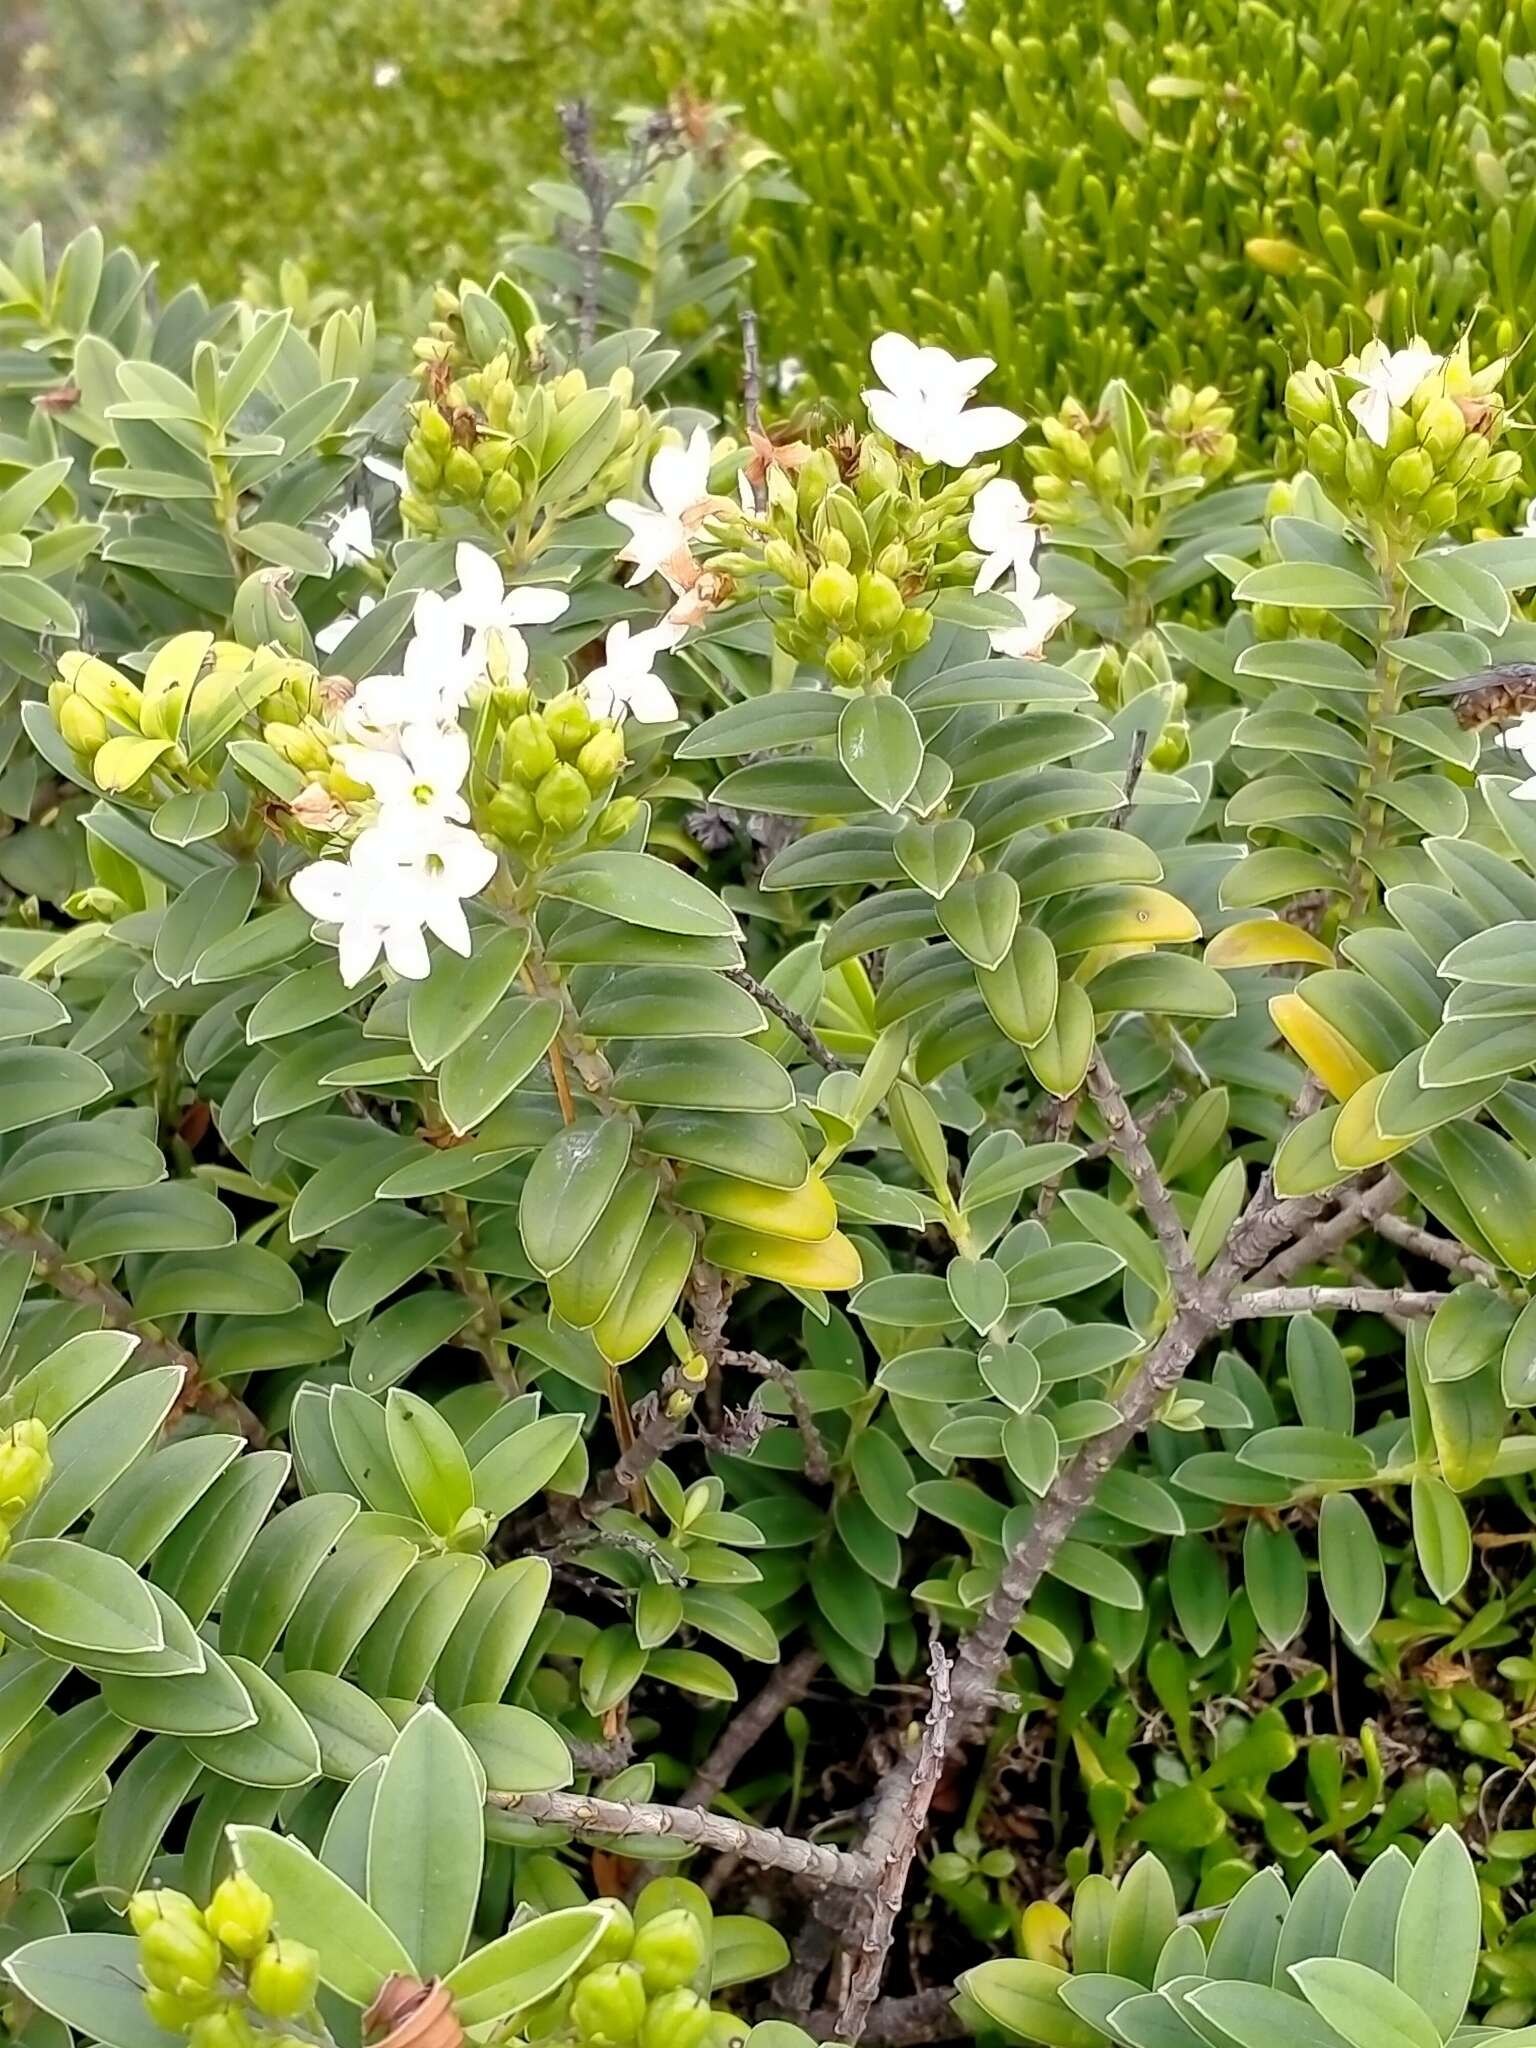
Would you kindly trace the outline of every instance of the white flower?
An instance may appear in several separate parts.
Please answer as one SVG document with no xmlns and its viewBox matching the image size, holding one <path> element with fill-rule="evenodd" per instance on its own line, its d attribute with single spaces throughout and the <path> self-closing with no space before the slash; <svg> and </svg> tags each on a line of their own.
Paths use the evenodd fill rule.
<svg viewBox="0 0 1536 2048">
<path fill-rule="evenodd" d="M 645 724 L 667 722 L 677 717 L 677 705 L 666 685 L 651 671 L 658 654 L 678 645 L 687 628 L 669 621 L 633 635 L 628 620 L 619 620 L 607 631 L 604 663 L 584 678 L 582 686 L 593 716 L 621 720 L 628 714 Z"/>
<path fill-rule="evenodd" d="M 365 505 L 357 504 L 343 512 L 332 516 L 332 529 L 326 544 L 338 569 L 374 560 L 376 556 L 370 513 Z"/>
<path fill-rule="evenodd" d="M 376 675 L 363 681 L 342 712 L 342 725 L 349 738 L 365 746 L 394 748 L 404 725 L 439 723 L 456 717 L 475 678 L 464 649 L 464 624 L 455 604 L 436 591 L 421 591 L 413 608 L 414 632 L 403 653 L 400 671 Z"/>
<path fill-rule="evenodd" d="M 403 467 L 382 457 L 370 455 L 364 457 L 363 467 L 371 473 L 390 483 L 399 491 L 403 491 L 407 485 Z"/>
<path fill-rule="evenodd" d="M 490 554 L 471 543 L 461 543 L 454 557 L 459 590 L 448 602 L 462 624 L 472 633 L 465 664 L 472 679 L 485 672 L 491 633 L 501 633 L 508 655 L 509 670 L 519 678 L 527 668 L 527 648 L 516 628 L 525 625 L 548 624 L 568 611 L 571 597 L 563 591 L 535 586 L 505 587 L 501 568 Z"/>
<path fill-rule="evenodd" d="M 348 777 L 370 789 L 381 806 L 378 828 L 407 850 L 424 821 L 467 822 L 470 812 L 461 792 L 470 767 L 470 742 L 460 727 L 411 724 L 400 730 L 398 754 L 361 746 L 343 746 L 336 755 Z"/>
<path fill-rule="evenodd" d="M 377 600 L 369 594 L 359 598 L 356 613 L 343 613 L 314 634 L 316 648 L 326 655 L 334 652 L 354 626 L 375 608 Z"/>
<path fill-rule="evenodd" d="M 974 590 L 979 593 L 994 588 L 1011 569 L 1017 580 L 1030 572 L 1039 529 L 1030 521 L 1031 504 L 1017 484 L 999 476 L 983 486 L 974 501 L 968 532 L 972 544 L 986 557 L 975 579 Z"/>
<path fill-rule="evenodd" d="M 1443 365 L 1444 359 L 1418 339 L 1402 350 L 1389 351 L 1383 342 L 1374 339 L 1361 352 L 1354 375 L 1362 387 L 1347 400 L 1348 409 L 1369 439 L 1379 447 L 1385 447 L 1389 436 L 1392 409 L 1407 404 L 1427 375 Z"/>
<path fill-rule="evenodd" d="M 1073 605 L 1057 597 L 1043 594 L 1037 572 L 1031 567 L 1019 575 L 1013 591 L 1002 593 L 1020 614 L 1020 626 L 991 630 L 989 638 L 993 652 L 1022 659 L 1041 659 L 1046 643 L 1054 632 L 1076 610 Z"/>
<path fill-rule="evenodd" d="M 879 336 L 870 349 L 873 367 L 885 388 L 865 390 L 862 394 L 874 425 L 893 440 L 919 454 L 924 461 L 965 467 L 981 453 L 1012 442 L 1024 430 L 1025 420 L 1000 406 L 963 410 L 978 384 L 996 367 L 992 358 L 957 359 L 939 347 L 919 347 L 905 336 L 889 333 Z"/>
<path fill-rule="evenodd" d="M 395 62 L 386 61 L 376 64 L 373 74 L 373 81 L 376 87 L 383 89 L 392 86 L 397 83 L 401 75 L 400 66 Z"/>
<path fill-rule="evenodd" d="M 695 429 L 686 447 L 665 446 L 658 450 L 649 467 L 647 483 L 658 510 L 627 499 L 612 499 L 606 504 L 607 513 L 630 529 L 630 539 L 618 552 L 617 560 L 635 564 L 631 585 L 660 572 L 676 592 L 685 587 L 678 579 L 678 569 L 691 559 L 691 536 L 705 516 L 724 502 L 710 496 L 709 478 L 712 456 L 708 435 L 702 427 Z"/>
<path fill-rule="evenodd" d="M 377 827 L 367 829 L 354 844 L 349 861 L 321 860 L 301 870 L 291 882 L 292 897 L 321 923 L 337 927 L 340 971 L 346 986 L 355 986 L 368 973 L 382 951 L 391 968 L 405 979 L 423 979 L 431 966 L 423 933 L 430 931 L 461 956 L 470 952 L 470 936 L 462 900 L 485 889 L 495 872 L 498 858 L 473 832 L 439 818 L 432 830 L 420 832 L 409 860 L 400 860 L 398 846 Z"/>
</svg>

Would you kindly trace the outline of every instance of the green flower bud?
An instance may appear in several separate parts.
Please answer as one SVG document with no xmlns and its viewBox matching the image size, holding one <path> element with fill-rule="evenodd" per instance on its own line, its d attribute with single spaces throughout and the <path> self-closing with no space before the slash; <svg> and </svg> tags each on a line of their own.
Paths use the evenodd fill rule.
<svg viewBox="0 0 1536 2048">
<path fill-rule="evenodd" d="M 1254 604 L 1251 609 L 1251 616 L 1256 634 L 1261 641 L 1274 641 L 1287 636 L 1289 624 L 1288 614 L 1285 607 L 1262 601 Z"/>
<path fill-rule="evenodd" d="M 924 647 L 932 635 L 934 620 L 931 610 L 918 606 L 910 606 L 904 610 L 897 634 L 897 643 L 903 655 L 909 656 Z"/>
<path fill-rule="evenodd" d="M 52 1473 L 52 1462 L 47 1452 L 0 1438 L 0 1517 L 8 1522 L 15 1521 L 31 1507 L 42 1491 Z"/>
<path fill-rule="evenodd" d="M 517 2022 L 519 2033 L 530 2041 L 536 2042 L 568 2033 L 570 2006 L 576 1984 L 573 1979 L 547 1998 L 520 2015 Z"/>
<path fill-rule="evenodd" d="M 631 1958 L 642 1974 L 646 1991 L 652 1997 L 691 1984 L 708 1963 L 710 1948 L 707 1932 L 693 1913 L 684 1908 L 675 1908 L 648 1921 L 637 1931 Z"/>
<path fill-rule="evenodd" d="M 1169 721 L 1148 756 L 1149 765 L 1158 771 L 1171 772 L 1183 764 L 1188 755 L 1189 727 L 1185 721 Z"/>
<path fill-rule="evenodd" d="M 832 623 L 846 623 L 855 615 L 859 592 L 858 581 L 846 567 L 828 560 L 811 577 L 808 593 L 810 605 L 815 612 Z M 829 535 L 828 540 L 842 537 Z"/>
<path fill-rule="evenodd" d="M 834 642 L 827 652 L 826 665 L 829 673 L 838 684 L 851 685 L 863 674 L 865 666 L 865 654 L 862 644 L 856 639 L 843 634 Z"/>
<path fill-rule="evenodd" d="M 904 610 L 900 590 L 892 579 L 879 571 L 871 571 L 858 577 L 856 617 L 861 632 L 874 638 L 885 638 L 898 629 Z"/>
<path fill-rule="evenodd" d="M 143 2004 L 151 2019 L 159 2026 L 172 2033 L 181 2033 L 195 2020 L 211 2010 L 219 2002 L 215 1993 L 207 1992 L 188 1999 L 182 1999 L 157 1987 L 151 1987 L 143 1993 Z"/>
<path fill-rule="evenodd" d="M 637 2040 L 646 2012 L 646 1990 L 640 1972 L 631 1961 L 603 1965 L 587 1973 L 577 1984 L 572 1995 L 570 2019 L 579 2037 L 593 2048 L 628 2048 Z"/>
<path fill-rule="evenodd" d="M 804 556 L 786 540 L 776 537 L 768 542 L 764 550 L 765 565 L 793 588 L 807 588 L 810 576 L 809 566 Z"/>
<path fill-rule="evenodd" d="M 1443 482 L 1427 494 L 1418 510 L 1421 521 L 1431 529 L 1441 529 L 1450 525 L 1456 520 L 1459 508 L 1458 494 L 1455 485 Z"/>
<path fill-rule="evenodd" d="M 1488 443 L 1479 435 L 1469 433 L 1443 466 L 1445 476 L 1454 483 L 1463 484 L 1472 483 L 1480 478 L 1490 458 Z"/>
<path fill-rule="evenodd" d="M 1443 395 L 1434 395 L 1419 413 L 1417 428 L 1419 441 L 1437 465 L 1445 463 L 1467 435 L 1467 424 L 1460 408 L 1452 399 Z"/>
<path fill-rule="evenodd" d="M 634 1917 L 628 1906 L 619 1900 L 604 1900 L 607 1916 L 598 1942 L 587 1958 L 586 1969 L 627 1960 L 630 1954 L 634 1937 Z"/>
<path fill-rule="evenodd" d="M 218 1942 L 201 1923 L 179 1915 L 162 1917 L 149 1926 L 139 1937 L 140 1966 L 148 1983 L 184 1999 L 212 1989 L 220 1969 L 220 1950 Z"/>
<path fill-rule="evenodd" d="M 450 425 L 435 405 L 423 405 L 418 417 L 416 431 L 425 449 L 440 458 L 446 455 L 452 445 L 452 430 Z"/>
<path fill-rule="evenodd" d="M 1401 408 L 1393 408 L 1391 412 L 1387 440 L 1384 453 L 1388 461 L 1415 445 L 1416 441 L 1415 423 L 1410 413 Z"/>
<path fill-rule="evenodd" d="M 825 563 L 846 569 L 852 561 L 852 545 L 847 536 L 838 527 L 832 526 L 821 530 L 818 536 L 817 545 Z"/>
<path fill-rule="evenodd" d="M 245 1871 L 237 1871 L 217 1886 L 206 1912 L 206 1924 L 226 1951 L 239 1959 L 247 1960 L 256 1955 L 267 1941 L 274 1917 L 274 1902 Z"/>
<path fill-rule="evenodd" d="M 707 2036 L 707 2048 L 741 2048 L 747 2037 L 749 2030 L 747 2024 L 736 2015 L 725 2011 L 712 2011 L 709 2032 Z"/>
<path fill-rule="evenodd" d="M 100 711 L 77 692 L 65 696 L 58 717 L 59 730 L 67 745 L 76 753 L 87 759 L 91 758 L 108 737 L 108 726 Z"/>
<path fill-rule="evenodd" d="M 263 725 L 262 736 L 266 744 L 283 759 L 302 771 L 318 774 L 326 773 L 331 764 L 330 750 L 320 731 L 310 724 L 298 725 L 275 722 Z"/>
<path fill-rule="evenodd" d="M 413 437 L 406 446 L 402 460 L 402 465 L 409 481 L 419 490 L 433 492 L 441 485 L 443 478 L 442 461 L 424 445 L 423 441 Z M 440 417 L 434 413 L 432 417 Z"/>
<path fill-rule="evenodd" d="M 1293 372 L 1287 380 L 1284 397 L 1285 412 L 1293 424 L 1318 426 L 1333 420 L 1334 410 L 1330 381 L 1325 372 L 1312 365 L 1304 370 Z"/>
<path fill-rule="evenodd" d="M 554 742 L 540 713 L 531 712 L 515 719 L 507 729 L 503 742 L 503 759 L 515 774 L 530 787 L 536 785 L 555 765 L 558 757 Z"/>
<path fill-rule="evenodd" d="M 485 511 L 496 523 L 505 524 L 515 516 L 523 501 L 523 487 L 511 469 L 506 469 L 492 479 L 486 489 L 483 502 Z"/>
<path fill-rule="evenodd" d="M 1387 477 L 1388 489 L 1400 499 L 1410 501 L 1421 497 L 1431 489 L 1435 482 L 1435 467 L 1426 449 L 1414 447 L 1396 456 L 1388 466 Z"/>
<path fill-rule="evenodd" d="M 231 2002 L 194 2020 L 188 2029 L 189 2048 L 254 2048 L 255 2035 L 243 2010 Z"/>
<path fill-rule="evenodd" d="M 493 435 L 482 438 L 477 444 L 474 453 L 477 464 L 483 475 L 489 478 L 503 471 L 514 454 L 513 445 L 508 439 Z"/>
<path fill-rule="evenodd" d="M 910 556 L 906 545 L 899 541 L 888 544 L 877 556 L 875 566 L 881 574 L 897 581 L 906 574 L 910 564 Z"/>
<path fill-rule="evenodd" d="M 558 762 L 540 781 L 534 793 L 535 808 L 540 819 L 552 830 L 562 835 L 576 830 L 586 817 L 591 803 L 591 794 L 578 769 L 569 763 Z"/>
<path fill-rule="evenodd" d="M 134 1933 L 141 1936 L 164 1919 L 180 1919 L 198 1926 L 203 1924 L 202 1914 L 193 1899 L 185 1893 L 169 1888 L 156 1887 L 139 1890 L 130 1897 L 126 1914 Z M 16 1438 L 23 1425 L 17 1424 L 11 1433 Z"/>
<path fill-rule="evenodd" d="M 1345 462 L 1345 482 L 1351 493 L 1363 504 L 1372 505 L 1380 496 L 1385 476 L 1385 461 L 1373 444 L 1358 435 L 1348 443 Z"/>
<path fill-rule="evenodd" d="M 402 523 L 408 530 L 423 533 L 435 533 L 441 528 L 441 519 L 436 506 L 412 492 L 402 493 L 399 506 Z"/>
<path fill-rule="evenodd" d="M 558 754 L 565 759 L 574 759 L 594 732 L 594 720 L 585 699 L 579 691 L 570 690 L 562 693 L 544 707 L 543 716 L 546 728 Z"/>
<path fill-rule="evenodd" d="M 1114 447 L 1108 447 L 1099 456 L 1093 467 L 1094 479 L 1101 490 L 1112 493 L 1119 492 L 1123 482 L 1123 462 L 1118 449 Z"/>
<path fill-rule="evenodd" d="M 598 794 L 616 780 L 624 764 L 625 756 L 624 743 L 617 728 L 609 725 L 598 729 L 580 750 L 575 765 L 594 794 Z"/>
<path fill-rule="evenodd" d="M 312 1948 L 294 1941 L 272 1941 L 253 1958 L 248 1979 L 248 1990 L 252 2004 L 265 2016 L 280 2019 L 295 2018 L 313 2005 L 318 1984 L 318 1955 Z"/>
<path fill-rule="evenodd" d="M 612 799 L 602 812 L 594 829 L 593 839 L 600 844 L 613 844 L 629 830 L 640 812 L 640 800 L 631 795 Z"/>
<path fill-rule="evenodd" d="M 531 791 L 520 783 L 508 783 L 499 788 L 492 797 L 487 809 L 487 823 L 493 835 L 507 845 L 515 845 L 538 835 L 539 823 Z"/>
<path fill-rule="evenodd" d="M 677 1988 L 651 2000 L 647 2010 L 640 2037 L 641 2048 L 701 2048 L 710 2030 L 711 2013 L 706 1999 L 689 1988 Z"/>
<path fill-rule="evenodd" d="M 836 461 L 827 449 L 817 449 L 802 465 L 795 480 L 795 492 L 801 517 L 808 521 L 828 492 L 839 481 Z M 782 473 L 776 470 L 770 473 L 770 479 Z"/>
<path fill-rule="evenodd" d="M 1315 428 L 1305 443 L 1305 456 L 1307 467 L 1323 482 L 1336 483 L 1344 477 L 1347 447 L 1344 437 L 1337 428 L 1330 424 L 1324 424 Z"/>
<path fill-rule="evenodd" d="M 467 503 L 476 500 L 480 495 L 484 486 L 484 478 L 474 454 L 468 449 L 455 446 L 444 463 L 443 475 L 444 485 L 449 494 Z"/>
</svg>

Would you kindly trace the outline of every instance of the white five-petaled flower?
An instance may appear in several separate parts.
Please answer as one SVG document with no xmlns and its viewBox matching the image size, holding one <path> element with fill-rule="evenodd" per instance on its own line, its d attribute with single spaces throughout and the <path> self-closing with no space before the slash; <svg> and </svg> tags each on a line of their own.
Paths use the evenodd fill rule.
<svg viewBox="0 0 1536 2048">
<path fill-rule="evenodd" d="M 294 899 L 320 922 L 337 927 L 338 963 L 345 985 L 354 986 L 368 973 L 382 951 L 391 968 L 405 979 L 423 979 L 430 965 L 424 934 L 429 930 L 461 956 L 470 953 L 470 935 L 462 901 L 487 886 L 497 866 L 497 855 L 467 828 L 439 818 L 417 836 L 409 859 L 401 859 L 399 846 L 377 826 L 365 830 L 353 845 L 349 861 L 321 860 L 301 870 L 290 883 Z"/>
<path fill-rule="evenodd" d="M 686 446 L 664 446 L 653 456 L 646 480 L 656 508 L 619 497 L 608 501 L 606 511 L 630 530 L 630 538 L 618 552 L 617 560 L 634 564 L 630 585 L 640 583 L 653 574 L 661 573 L 677 593 L 687 586 L 678 577 L 691 561 L 691 535 L 710 512 L 725 505 L 709 493 L 709 475 L 712 457 L 708 433 L 697 427 Z"/>
<path fill-rule="evenodd" d="M 973 587 L 978 594 L 994 588 L 1010 570 L 1018 580 L 1030 573 L 1039 529 L 1032 523 L 1030 502 L 1016 483 L 998 476 L 983 486 L 974 500 L 968 531 L 971 542 L 984 557 Z"/>
<path fill-rule="evenodd" d="M 1058 627 L 1073 614 L 1075 607 L 1061 598 L 1042 593 L 1038 574 L 1031 565 L 1016 577 L 1016 588 L 1003 594 L 1020 614 L 1020 626 L 995 629 L 988 634 L 993 652 L 1022 659 L 1041 659 L 1046 643 Z"/>
<path fill-rule="evenodd" d="M 337 567 L 342 568 L 374 560 L 377 552 L 374 541 L 370 513 L 365 505 L 357 504 L 332 517 L 332 529 L 327 540 L 329 551 Z"/>
<path fill-rule="evenodd" d="M 348 777 L 371 790 L 381 806 L 377 829 L 399 844 L 403 858 L 424 823 L 441 820 L 466 823 L 470 810 L 461 792 L 470 766 L 470 742 L 460 726 L 405 725 L 399 734 L 398 753 L 359 745 L 337 749 L 337 758 Z"/>
<path fill-rule="evenodd" d="M 320 652 L 328 654 L 334 652 L 354 626 L 374 609 L 377 601 L 373 596 L 365 594 L 358 599 L 356 613 L 343 613 L 314 634 L 315 644 Z"/>
<path fill-rule="evenodd" d="M 1378 447 L 1385 447 L 1389 436 L 1392 409 L 1407 404 L 1426 377 L 1443 365 L 1444 359 L 1417 338 L 1405 348 L 1390 352 L 1381 340 L 1373 340 L 1361 351 L 1354 376 L 1362 387 L 1348 398 L 1348 409 L 1368 438 Z"/>
<path fill-rule="evenodd" d="M 524 625 L 547 624 L 563 615 L 571 603 L 567 592 L 536 586 L 505 586 L 501 569 L 491 554 L 471 543 L 461 543 L 454 554 L 459 591 L 447 600 L 462 625 L 472 633 L 465 664 L 472 679 L 484 673 L 491 633 L 501 633 L 508 652 L 509 668 L 519 677 L 527 668 L 527 649 L 516 629 Z"/>
<path fill-rule="evenodd" d="M 606 635 L 604 663 L 584 677 L 582 688 L 594 716 L 621 720 L 628 714 L 641 723 L 663 723 L 677 717 L 677 704 L 665 684 L 652 671 L 657 655 L 678 645 L 687 628 L 670 620 L 634 634 L 627 620 L 618 620 Z"/>
<path fill-rule="evenodd" d="M 982 453 L 1011 443 L 1025 428 L 1023 417 L 1005 408 L 985 406 L 964 410 L 979 383 L 996 367 L 991 357 L 957 359 L 940 347 L 920 347 L 902 334 L 889 333 L 879 336 L 871 347 L 871 361 L 883 387 L 862 392 L 873 424 L 899 444 L 916 452 L 924 461 L 964 467 Z"/>
</svg>

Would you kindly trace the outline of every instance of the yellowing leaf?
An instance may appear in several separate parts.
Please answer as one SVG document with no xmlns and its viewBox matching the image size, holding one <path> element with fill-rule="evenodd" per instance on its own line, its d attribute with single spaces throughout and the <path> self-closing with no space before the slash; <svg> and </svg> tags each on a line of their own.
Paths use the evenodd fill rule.
<svg viewBox="0 0 1536 2048">
<path fill-rule="evenodd" d="M 684 1171 L 673 1190 L 676 1201 L 704 1216 L 806 1243 L 822 1242 L 836 1229 L 838 1219 L 836 1204 L 823 1180 L 810 1175 L 799 1189 L 785 1191 L 704 1169 Z"/>
<path fill-rule="evenodd" d="M 1310 933 L 1279 918 L 1256 918 L 1239 921 L 1214 935 L 1205 948 L 1205 963 L 1214 968 L 1241 968 L 1296 962 L 1332 967 L 1335 959 L 1330 949 Z"/>
<path fill-rule="evenodd" d="M 1373 1069 L 1355 1047 L 1337 1029 L 1321 1017 L 1296 991 L 1270 998 L 1269 1013 L 1282 1036 L 1313 1073 L 1341 1103 L 1346 1100 L 1373 1075 Z"/>
<path fill-rule="evenodd" d="M 862 1264 L 855 1244 L 837 1230 L 819 1243 L 808 1244 L 724 1224 L 715 1224 L 705 1235 L 703 1257 L 726 1270 L 791 1286 L 824 1290 L 845 1290 L 859 1285 L 863 1277 Z"/>
<path fill-rule="evenodd" d="M 1341 1168 L 1356 1169 L 1381 1163 L 1416 1142 L 1411 1138 L 1386 1138 L 1379 1132 L 1375 1119 L 1376 1105 L 1390 1077 L 1387 1073 L 1374 1076 L 1355 1091 L 1344 1104 L 1333 1126 L 1332 1149 L 1334 1160 Z"/>
<path fill-rule="evenodd" d="M 212 634 L 204 631 L 190 631 L 175 636 L 157 651 L 145 672 L 144 687 L 146 695 L 153 698 L 170 689 L 186 689 L 196 677 L 214 643 Z"/>
<path fill-rule="evenodd" d="M 171 747 L 174 742 L 165 738 L 147 738 L 136 736 L 118 736 L 107 740 L 97 752 L 92 763 L 92 773 L 100 788 L 108 792 L 126 791 L 140 782 L 153 766 Z"/>
</svg>

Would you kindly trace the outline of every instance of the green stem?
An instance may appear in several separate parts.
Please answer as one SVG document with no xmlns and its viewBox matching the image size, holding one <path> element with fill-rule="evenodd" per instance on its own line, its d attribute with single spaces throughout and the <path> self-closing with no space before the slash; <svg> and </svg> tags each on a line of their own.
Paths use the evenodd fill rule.
<svg viewBox="0 0 1536 2048">
<path fill-rule="evenodd" d="M 1390 602 L 1389 617 L 1377 655 L 1372 688 L 1365 707 L 1367 754 L 1358 779 L 1354 801 L 1355 823 L 1352 833 L 1346 916 L 1355 921 L 1367 910 L 1374 896 L 1376 881 L 1373 863 L 1384 846 L 1387 810 L 1382 790 L 1392 771 L 1393 736 L 1384 723 L 1397 712 L 1402 663 L 1387 651 L 1389 644 L 1407 631 L 1412 595 L 1390 544 L 1383 540 L 1378 547 L 1382 581 Z"/>
</svg>

